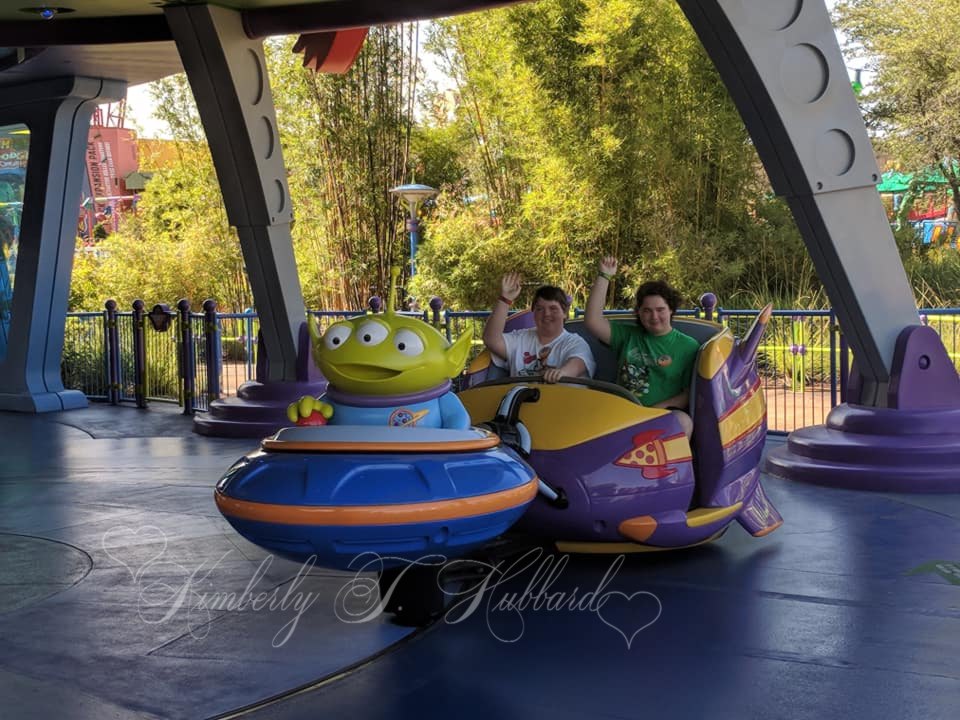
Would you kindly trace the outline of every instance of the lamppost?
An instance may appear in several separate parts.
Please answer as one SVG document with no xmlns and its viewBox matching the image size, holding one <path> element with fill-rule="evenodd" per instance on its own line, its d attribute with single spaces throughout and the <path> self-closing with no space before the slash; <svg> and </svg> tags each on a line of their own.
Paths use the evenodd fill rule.
<svg viewBox="0 0 960 720">
<path fill-rule="evenodd" d="M 407 220 L 407 227 L 410 237 L 410 277 L 414 276 L 416 271 L 415 258 L 417 249 L 419 225 L 417 217 L 417 212 L 420 204 L 438 194 L 437 189 L 421 184 L 408 184 L 393 188 L 389 192 L 403 200 L 407 205 L 410 214 Z"/>
</svg>

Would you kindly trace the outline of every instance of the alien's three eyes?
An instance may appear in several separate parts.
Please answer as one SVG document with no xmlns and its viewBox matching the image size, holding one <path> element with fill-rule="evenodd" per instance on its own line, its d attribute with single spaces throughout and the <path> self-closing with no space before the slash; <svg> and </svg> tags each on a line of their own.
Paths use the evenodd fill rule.
<svg viewBox="0 0 960 720">
<path fill-rule="evenodd" d="M 390 334 L 388 327 L 376 322 L 365 322 L 356 329 L 356 340 L 361 346 L 373 347 L 384 341 Z M 423 352 L 424 346 L 422 339 L 413 331 L 406 329 L 399 329 L 393 336 L 393 344 L 397 351 L 406 356 L 417 356 Z M 342 346 L 353 333 L 352 327 L 345 325 L 334 325 L 323 335 L 323 341 L 327 349 L 334 350 Z"/>
</svg>

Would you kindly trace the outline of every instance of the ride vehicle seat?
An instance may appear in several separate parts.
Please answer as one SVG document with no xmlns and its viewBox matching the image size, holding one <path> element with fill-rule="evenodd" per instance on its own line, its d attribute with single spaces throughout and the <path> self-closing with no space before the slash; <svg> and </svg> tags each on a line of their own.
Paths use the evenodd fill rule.
<svg viewBox="0 0 960 720">
<path fill-rule="evenodd" d="M 609 346 L 601 342 L 588 331 L 583 320 L 574 320 L 565 324 L 565 329 L 584 338 L 588 344 L 596 362 L 596 370 L 592 379 L 617 386 L 618 356 Z M 507 370 L 496 365 L 492 361 L 489 351 L 485 350 L 466 367 L 460 388 L 467 389 L 486 381 L 508 377 Z M 702 350 L 705 344 L 723 330 L 720 325 L 695 318 L 673 317 L 673 327 L 695 339 Z M 506 332 L 533 326 L 532 312 L 527 311 L 511 315 L 505 328 Z M 699 350 L 693 368 L 689 392 L 690 402 L 688 413 L 693 417 L 695 392 L 700 352 Z M 612 322 L 636 322 L 632 315 L 607 318 Z M 640 404 L 632 394 L 624 390 L 622 395 Z"/>
</svg>

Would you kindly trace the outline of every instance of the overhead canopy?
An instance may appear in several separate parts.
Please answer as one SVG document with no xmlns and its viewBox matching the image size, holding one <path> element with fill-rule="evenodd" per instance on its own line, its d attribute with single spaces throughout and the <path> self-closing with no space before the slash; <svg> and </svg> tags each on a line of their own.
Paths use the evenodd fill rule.
<svg viewBox="0 0 960 720">
<path fill-rule="evenodd" d="M 0 2 L 0 87 L 64 76 L 106 77 L 133 85 L 153 81 L 183 70 L 165 12 L 165 6 L 200 4 L 196 2 L 159 2 L 155 0 L 85 0 L 81 2 L 48 4 L 41 2 Z M 307 63 L 331 66 L 344 63 L 351 49 L 339 47 L 353 35 L 334 32 L 451 15 L 513 4 L 522 0 L 310 0 L 217 0 L 215 4 L 238 11 L 246 37 L 253 39 L 272 35 L 326 33 L 328 37 L 313 40 Z"/>
<path fill-rule="evenodd" d="M 876 186 L 879 193 L 902 193 L 907 191 L 917 179 L 916 189 L 922 191 L 934 190 L 948 184 L 948 180 L 939 169 L 922 171 L 922 173 L 905 173 L 894 171 L 883 173 L 881 182 Z"/>
</svg>

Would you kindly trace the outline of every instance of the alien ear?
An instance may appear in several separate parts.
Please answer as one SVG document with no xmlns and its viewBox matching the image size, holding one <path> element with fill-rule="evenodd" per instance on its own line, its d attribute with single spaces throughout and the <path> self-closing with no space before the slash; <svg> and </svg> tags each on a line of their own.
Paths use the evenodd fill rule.
<svg viewBox="0 0 960 720">
<path fill-rule="evenodd" d="M 307 322 L 310 335 L 315 343 L 319 343 L 322 338 L 322 334 L 319 328 L 317 319 L 314 315 L 310 315 Z"/>
<path fill-rule="evenodd" d="M 448 366 L 448 376 L 453 378 L 460 374 L 464 367 L 471 348 L 473 333 L 472 327 L 468 327 L 460 336 L 455 343 L 446 350 L 446 355 Z"/>
</svg>

